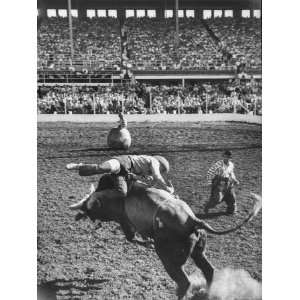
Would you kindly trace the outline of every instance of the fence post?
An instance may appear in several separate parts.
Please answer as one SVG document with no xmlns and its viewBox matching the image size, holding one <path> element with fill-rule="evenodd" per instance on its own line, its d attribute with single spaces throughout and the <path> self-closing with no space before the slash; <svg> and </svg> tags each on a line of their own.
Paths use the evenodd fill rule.
<svg viewBox="0 0 300 300">
<path fill-rule="evenodd" d="M 233 103 L 233 113 L 236 113 L 236 103 L 237 101 L 235 97 L 234 96 Z"/>
<path fill-rule="evenodd" d="M 67 104 L 66 95 L 64 92 L 64 113 L 67 114 Z"/>
<path fill-rule="evenodd" d="M 96 114 L 96 110 L 95 101 L 95 96 L 94 92 L 92 96 L 93 100 L 93 114 Z"/>
</svg>

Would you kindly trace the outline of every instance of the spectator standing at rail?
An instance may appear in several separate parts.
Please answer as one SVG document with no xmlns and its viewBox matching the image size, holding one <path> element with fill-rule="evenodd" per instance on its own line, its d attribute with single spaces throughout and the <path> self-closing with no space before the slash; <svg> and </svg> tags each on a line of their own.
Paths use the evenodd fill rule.
<svg viewBox="0 0 300 300">
<path fill-rule="evenodd" d="M 234 164 L 231 160 L 232 154 L 230 150 L 226 150 L 223 154 L 223 159 L 218 161 L 211 166 L 208 171 L 207 175 L 207 179 L 208 183 L 211 187 L 211 194 L 209 200 L 204 210 L 207 214 L 209 209 L 214 207 L 218 204 L 212 196 L 213 188 L 215 188 L 213 185 L 213 181 L 216 176 L 221 176 L 226 182 L 229 186 L 228 191 L 231 195 L 232 203 L 228 204 L 227 213 L 234 213 L 236 210 L 236 198 L 234 189 L 234 185 L 238 185 L 239 181 L 236 178 L 234 171 Z"/>
</svg>

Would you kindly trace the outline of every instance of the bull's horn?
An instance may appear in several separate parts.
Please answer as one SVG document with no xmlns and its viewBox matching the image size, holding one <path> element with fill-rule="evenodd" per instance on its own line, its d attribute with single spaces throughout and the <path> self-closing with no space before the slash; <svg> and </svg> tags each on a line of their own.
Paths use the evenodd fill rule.
<svg viewBox="0 0 300 300">
<path fill-rule="evenodd" d="M 71 205 L 68 207 L 72 210 L 80 209 L 81 208 L 83 203 L 82 200 L 77 203 Z"/>
<path fill-rule="evenodd" d="M 80 209 L 81 209 L 81 208 L 83 204 L 95 191 L 96 190 L 94 185 L 92 184 L 91 183 L 90 189 L 90 193 L 86 195 L 83 199 L 76 203 L 69 206 L 69 208 L 73 210 Z"/>
<path fill-rule="evenodd" d="M 69 208 L 73 210 L 80 209 L 81 209 L 81 208 L 83 204 L 88 198 L 90 195 L 89 193 L 88 195 L 83 198 L 83 199 L 76 203 L 69 206 Z"/>
</svg>

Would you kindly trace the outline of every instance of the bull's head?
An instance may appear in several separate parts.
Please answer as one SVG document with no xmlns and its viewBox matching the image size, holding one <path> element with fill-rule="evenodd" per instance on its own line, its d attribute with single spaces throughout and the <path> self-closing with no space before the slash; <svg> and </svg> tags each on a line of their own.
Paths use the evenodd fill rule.
<svg viewBox="0 0 300 300">
<path fill-rule="evenodd" d="M 75 217 L 76 222 L 77 221 L 83 218 L 89 217 L 92 221 L 95 221 L 95 217 L 93 212 L 98 210 L 97 207 L 100 208 L 101 204 L 101 202 L 96 200 L 98 199 L 94 196 L 95 191 L 95 187 L 92 183 L 90 189 L 89 193 L 84 196 L 83 199 L 76 203 L 69 206 L 70 209 L 75 210 L 79 210 L 79 211 Z"/>
<path fill-rule="evenodd" d="M 225 195 L 229 192 L 232 187 L 232 182 L 227 178 L 217 175 L 214 178 L 212 181 L 211 193 L 210 200 L 211 201 L 215 203 L 220 203 L 223 199 Z"/>
<path fill-rule="evenodd" d="M 68 207 L 73 210 L 80 210 L 75 217 L 75 220 L 79 220 L 87 217 L 94 222 L 97 220 L 102 221 L 106 221 L 117 220 L 121 213 L 122 205 L 122 201 L 120 201 L 120 197 L 117 197 L 114 191 L 108 190 L 96 191 L 94 185 L 91 185 L 90 191 L 83 199 L 76 203 Z"/>
</svg>

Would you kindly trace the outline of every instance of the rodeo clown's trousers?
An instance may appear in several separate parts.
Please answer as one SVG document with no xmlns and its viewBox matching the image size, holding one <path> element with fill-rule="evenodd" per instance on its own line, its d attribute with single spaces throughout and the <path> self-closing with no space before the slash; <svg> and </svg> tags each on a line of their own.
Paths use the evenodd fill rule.
<svg viewBox="0 0 300 300">
<path fill-rule="evenodd" d="M 236 212 L 236 196 L 234 188 L 232 187 L 225 193 L 221 201 L 220 202 L 215 200 L 213 196 L 212 198 L 212 190 L 209 199 L 209 200 L 206 204 L 204 210 L 205 213 L 208 213 L 208 210 L 215 207 L 222 202 L 225 202 L 227 206 L 227 208 L 226 212 L 230 214 L 232 214 Z"/>
</svg>

